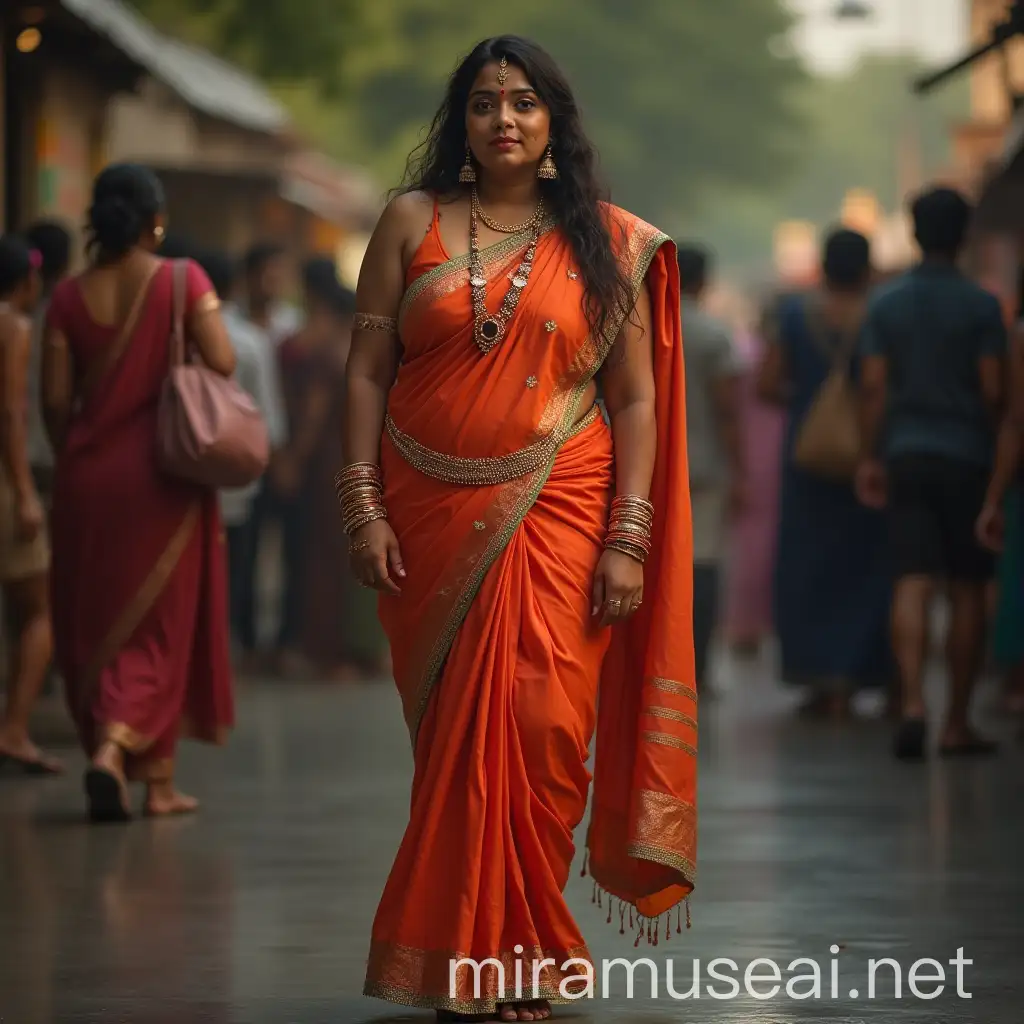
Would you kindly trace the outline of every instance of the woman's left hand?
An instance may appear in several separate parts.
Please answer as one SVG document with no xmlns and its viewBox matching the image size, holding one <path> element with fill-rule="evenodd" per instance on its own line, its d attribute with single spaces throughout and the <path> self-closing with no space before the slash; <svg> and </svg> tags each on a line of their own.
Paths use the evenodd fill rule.
<svg viewBox="0 0 1024 1024">
<path fill-rule="evenodd" d="M 600 625 L 605 626 L 623 622 L 635 612 L 642 602 L 643 588 L 643 565 L 633 557 L 612 549 L 603 551 L 595 573 L 593 588 L 593 616 L 601 616 Z"/>
</svg>

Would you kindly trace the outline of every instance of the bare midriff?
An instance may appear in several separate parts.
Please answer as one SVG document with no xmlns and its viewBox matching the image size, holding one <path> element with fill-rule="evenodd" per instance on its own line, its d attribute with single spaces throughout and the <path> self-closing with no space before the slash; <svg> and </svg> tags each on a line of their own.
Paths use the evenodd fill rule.
<svg viewBox="0 0 1024 1024">
<path fill-rule="evenodd" d="M 597 399 L 598 392 L 596 383 L 591 381 L 584 392 L 577 410 L 577 414 L 574 421 L 574 425 L 580 422 L 590 411 Z"/>
</svg>

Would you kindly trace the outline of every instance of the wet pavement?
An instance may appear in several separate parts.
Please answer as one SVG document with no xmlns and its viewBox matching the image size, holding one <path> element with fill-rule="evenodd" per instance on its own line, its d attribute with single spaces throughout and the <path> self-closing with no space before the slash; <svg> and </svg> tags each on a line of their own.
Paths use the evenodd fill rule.
<svg viewBox="0 0 1024 1024">
<path fill-rule="evenodd" d="M 0 1021 L 20 1024 L 363 1024 L 434 1019 L 359 996 L 372 914 L 407 812 L 410 758 L 397 700 L 389 684 L 332 687 L 263 684 L 246 688 L 240 699 L 240 726 L 225 752 L 185 747 L 181 781 L 205 801 L 199 818 L 94 828 L 83 824 L 77 759 L 65 780 L 0 780 Z M 884 723 L 808 724 L 785 715 L 778 692 L 753 670 L 731 677 L 731 693 L 703 707 L 700 876 L 692 907 L 693 926 L 653 949 L 637 949 L 591 900 L 591 884 L 575 870 L 568 891 L 596 958 L 651 956 L 661 976 L 658 998 L 650 998 L 650 970 L 637 968 L 634 998 L 629 1000 L 621 967 L 595 1001 L 556 1011 L 557 1019 L 644 1024 L 675 1020 L 753 1024 L 962 1021 L 1015 1024 L 1021 1019 L 1019 953 L 1024 932 L 1024 780 L 1022 747 L 1014 744 L 989 763 L 893 764 Z M 716 998 L 758 957 L 770 958 L 782 968 L 783 991 L 772 999 Z M 812 958 L 821 974 L 821 999 L 787 998 L 787 966 L 798 958 Z M 940 961 L 947 985 L 937 999 L 916 999 L 909 987 L 910 968 L 923 957 Z M 683 1003 L 665 992 L 667 964 L 672 957 L 676 993 L 690 990 L 694 959 L 700 960 L 700 997 Z M 894 959 L 902 972 L 902 998 L 894 998 L 893 967 L 878 968 L 875 998 L 869 999 L 869 959 Z M 916 968 L 919 992 L 935 992 L 936 966 Z M 724 982 L 707 976 L 711 960 L 732 959 Z M 771 968 L 761 964 L 752 990 L 770 992 Z M 954 960 L 960 947 L 966 960 L 960 997 Z M 838 972 L 837 999 L 832 996 L 833 959 Z"/>
</svg>

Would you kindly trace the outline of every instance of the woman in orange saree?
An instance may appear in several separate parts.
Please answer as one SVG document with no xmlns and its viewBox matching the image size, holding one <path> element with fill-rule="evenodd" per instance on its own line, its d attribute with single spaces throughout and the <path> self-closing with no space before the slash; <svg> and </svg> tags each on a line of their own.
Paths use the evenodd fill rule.
<svg viewBox="0 0 1024 1024">
<path fill-rule="evenodd" d="M 346 464 L 337 481 L 354 570 L 365 585 L 376 587 L 414 753 L 411 816 L 373 926 L 365 992 L 388 1001 L 435 1009 L 444 1019 L 546 1020 L 554 1004 L 585 996 L 591 956 L 563 897 L 590 788 L 589 748 L 596 734 L 593 804 L 587 840 L 591 875 L 617 910 L 614 923 L 657 941 L 693 887 L 696 838 L 696 703 L 691 625 L 692 564 L 678 278 L 673 244 L 663 233 L 596 197 L 590 154 L 568 86 L 547 54 L 524 39 L 506 37 L 482 42 L 455 73 L 415 185 L 388 205 L 366 254 L 358 291 L 359 312 L 348 368 Z M 607 423 L 596 403 L 598 377 L 609 415 Z M 462 959 L 483 965 L 478 976 Z"/>
<path fill-rule="evenodd" d="M 156 459 L 157 409 L 169 365 L 173 266 L 153 255 L 162 234 L 162 189 L 150 170 L 132 165 L 114 165 L 97 177 L 90 216 L 93 262 L 81 275 L 65 280 L 55 289 L 49 310 L 43 357 L 43 408 L 57 456 L 52 517 L 52 595 L 57 662 L 64 679 L 68 706 L 90 764 L 85 780 L 93 820 L 126 820 L 131 816 L 126 783 L 132 779 L 146 784 L 145 811 L 153 816 L 195 811 L 197 802 L 174 788 L 174 756 L 179 738 L 187 734 L 209 742 L 221 741 L 232 718 L 232 689 L 227 620 L 226 569 L 216 492 L 171 479 L 159 470 Z M 189 337 L 210 369 L 230 376 L 236 362 L 207 276 L 195 263 L 186 264 L 184 314 Z"/>
</svg>

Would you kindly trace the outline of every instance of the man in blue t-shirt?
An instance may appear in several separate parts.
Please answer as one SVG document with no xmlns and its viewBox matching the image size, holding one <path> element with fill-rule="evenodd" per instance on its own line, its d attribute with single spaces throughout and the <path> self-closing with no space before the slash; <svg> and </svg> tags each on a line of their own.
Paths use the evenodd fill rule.
<svg viewBox="0 0 1024 1024">
<path fill-rule="evenodd" d="M 858 493 L 867 504 L 888 506 L 895 583 L 892 614 L 893 645 L 902 683 L 902 719 L 895 742 L 896 757 L 916 760 L 924 755 L 926 740 L 923 676 L 929 643 L 929 606 L 938 584 L 947 585 L 951 612 L 947 653 L 951 692 L 940 752 L 947 755 L 991 754 L 995 746 L 977 735 L 969 723 L 970 698 L 982 665 L 986 624 L 985 589 L 994 572 L 993 556 L 975 538 L 975 523 L 984 503 L 1002 397 L 1007 334 L 998 300 L 963 275 L 956 265 L 972 214 L 969 203 L 953 189 L 932 189 L 913 203 L 915 234 L 924 258 L 914 269 L 880 291 L 870 303 L 861 340 L 864 441 L 868 455 L 857 476 Z"/>
</svg>

